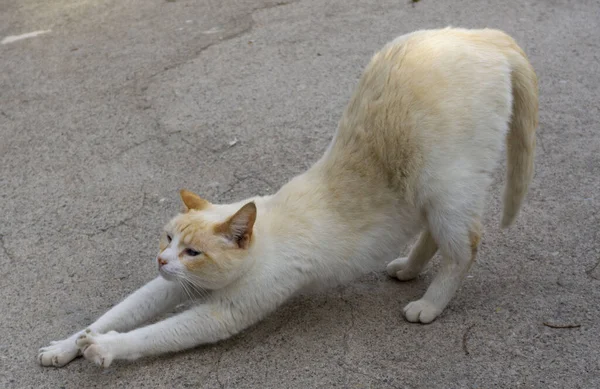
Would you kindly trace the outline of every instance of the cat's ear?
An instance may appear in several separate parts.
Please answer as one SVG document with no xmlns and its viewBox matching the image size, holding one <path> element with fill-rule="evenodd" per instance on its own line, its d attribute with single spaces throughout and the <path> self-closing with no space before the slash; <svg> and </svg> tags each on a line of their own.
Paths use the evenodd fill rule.
<svg viewBox="0 0 600 389">
<path fill-rule="evenodd" d="M 232 216 L 226 221 L 215 228 L 215 231 L 223 235 L 234 243 L 240 248 L 244 249 L 248 248 L 252 236 L 253 228 L 256 218 L 257 210 L 254 201 L 246 204 L 241 208 Z"/>
<path fill-rule="evenodd" d="M 181 198 L 186 208 L 186 211 L 191 210 L 201 210 L 209 206 L 211 204 L 207 200 L 203 199 L 196 194 L 188 190 L 182 189 L 180 193 Z"/>
</svg>

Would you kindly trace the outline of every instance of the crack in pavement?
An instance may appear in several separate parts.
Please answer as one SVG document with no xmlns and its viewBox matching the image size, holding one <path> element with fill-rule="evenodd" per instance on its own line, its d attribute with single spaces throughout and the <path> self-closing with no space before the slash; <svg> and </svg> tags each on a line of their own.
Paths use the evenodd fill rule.
<svg viewBox="0 0 600 389">
<path fill-rule="evenodd" d="M 5 244 L 4 235 L 5 234 L 0 234 L 0 244 L 7 257 L 12 261 L 15 261 L 16 259 L 13 255 L 7 248 Z"/>
<path fill-rule="evenodd" d="M 547 155 L 546 147 L 545 149 L 544 139 L 541 132 L 538 131 L 536 135 L 537 135 L 537 139 L 539 144 L 541 148 L 545 155 L 546 153 Z"/>
<path fill-rule="evenodd" d="M 118 152 L 112 159 L 117 159 L 121 157 L 136 148 L 150 142 L 154 141 L 158 141 L 160 142 L 165 141 L 166 137 L 173 135 L 177 135 L 183 132 L 180 130 L 174 130 L 176 131 L 166 132 L 158 135 L 154 135 L 147 138 L 131 145 Z M 155 125 L 157 130 L 160 130 L 161 125 L 157 119 Z M 181 138 L 186 144 L 191 145 L 191 143 L 187 142 L 183 137 Z"/>
<path fill-rule="evenodd" d="M 280 1 L 265 5 L 261 7 L 251 8 L 246 14 L 234 17 L 227 23 L 233 27 L 234 31 L 227 35 L 219 37 L 215 40 L 199 48 L 192 55 L 186 55 L 181 59 L 162 67 L 162 69 L 150 74 L 146 76 L 141 76 L 124 85 L 123 88 L 132 88 L 133 99 L 137 101 L 135 105 L 140 115 L 147 116 L 152 112 L 156 113 L 154 108 L 146 96 L 150 85 L 155 78 L 169 71 L 184 65 L 198 58 L 205 50 L 241 36 L 251 31 L 256 25 L 253 16 L 256 12 L 263 10 L 270 9 L 291 4 L 299 1 Z M 134 144 L 117 153 L 114 158 L 119 158 L 136 148 L 150 142 L 162 139 L 161 135 L 155 135 Z M 221 154 L 232 147 L 227 145 L 219 149 L 209 149 L 215 154 Z M 151 115 L 157 130 L 161 128 L 160 119 L 155 115 Z M 234 189 L 235 185 L 250 177 L 245 177 L 242 179 L 238 178 L 238 182 L 234 183 L 231 188 L 220 194 L 222 195 L 227 193 Z M 268 185 L 270 189 L 273 189 L 273 185 L 262 178 L 254 178 Z M 191 143 L 182 137 L 184 143 L 191 145 Z M 129 117 L 125 126 L 129 124 L 131 119 Z"/>
<path fill-rule="evenodd" d="M 103 227 L 94 232 L 88 233 L 82 233 L 89 237 L 93 237 L 106 232 L 112 229 L 125 225 L 130 221 L 137 217 L 145 207 L 147 195 L 145 191 L 143 191 L 142 203 L 140 207 L 129 216 L 114 224 Z"/>
<path fill-rule="evenodd" d="M 254 24 L 253 20 L 251 20 L 248 26 L 244 27 L 241 31 L 235 32 L 230 35 L 224 36 L 213 42 L 211 42 L 195 51 L 192 55 L 184 59 L 166 66 L 162 69 L 146 77 L 145 77 L 148 84 L 152 79 L 168 71 L 175 69 L 192 61 L 196 59 L 206 50 L 212 47 L 233 39 L 243 35 L 248 32 L 253 28 Z M 251 16 L 251 14 L 247 16 Z"/>
<path fill-rule="evenodd" d="M 206 50 L 212 47 L 226 42 L 241 36 L 249 32 L 254 28 L 256 24 L 253 17 L 255 13 L 263 10 L 270 9 L 295 3 L 299 1 L 282 1 L 273 3 L 261 7 L 251 8 L 248 13 L 232 18 L 229 24 L 238 25 L 245 25 L 241 30 L 233 32 L 228 35 L 220 37 L 216 40 L 205 45 L 197 49 L 193 54 L 189 55 L 185 58 L 165 66 L 160 70 L 153 73 L 143 78 L 145 81 L 144 85 L 134 88 L 137 92 L 136 95 L 144 94 L 148 88 L 148 84 L 156 77 L 166 72 L 177 68 L 196 59 Z M 137 84 L 138 79 L 134 82 Z"/>
<path fill-rule="evenodd" d="M 215 368 L 215 376 L 218 384 L 221 389 L 225 388 L 225 385 L 221 382 L 219 374 L 220 364 L 223 357 L 227 350 L 223 350 L 219 356 L 216 363 Z"/>
<path fill-rule="evenodd" d="M 164 135 L 160 133 L 161 125 L 160 119 L 153 115 L 150 119 L 151 119 L 153 123 L 153 128 L 158 134 L 149 137 L 141 141 L 135 143 L 127 147 L 120 151 L 112 158 L 117 159 L 123 156 L 123 155 L 140 146 L 153 141 L 161 141 Z M 125 125 L 122 127 L 124 128 L 128 125 L 131 120 L 131 114 L 127 120 Z M 177 133 L 181 132 L 180 130 L 173 132 L 173 133 Z M 140 113 L 141 116 L 147 116 L 143 113 Z M 166 133 L 166 135 L 171 135 L 172 133 Z M 154 110 L 151 106 L 149 110 Z"/>
<path fill-rule="evenodd" d="M 468 349 L 468 337 L 471 330 L 475 325 L 476 324 L 472 324 L 466 329 L 463 335 L 462 342 L 462 348 L 465 354 L 466 355 L 470 355 L 470 353 Z"/>
<path fill-rule="evenodd" d="M 370 374 L 360 371 L 357 367 L 347 363 L 342 363 L 338 365 L 344 370 L 348 372 L 358 374 L 369 378 L 381 384 L 385 384 L 389 387 L 396 389 L 400 389 L 400 388 L 382 379 Z"/>
<path fill-rule="evenodd" d="M 340 298 L 350 309 L 351 320 L 350 325 L 344 332 L 344 356 L 338 361 L 338 365 L 343 369 L 348 372 L 359 374 L 363 376 L 367 377 L 378 382 L 379 383 L 384 384 L 392 388 L 399 389 L 399 388 L 388 382 L 382 379 L 360 370 L 355 366 L 348 361 L 348 355 L 350 348 L 350 343 L 349 343 L 351 331 L 354 329 L 356 322 L 355 312 L 355 308 L 352 304 L 348 299 L 344 297 L 344 292 L 345 288 L 340 289 Z"/>
<path fill-rule="evenodd" d="M 343 336 L 344 342 L 344 355 L 342 363 L 347 363 L 347 355 L 349 351 L 350 347 L 349 345 L 350 333 L 355 327 L 355 316 L 354 311 L 355 309 L 353 305 L 343 296 L 344 288 L 340 289 L 340 298 L 350 309 L 351 320 L 350 325 L 345 331 Z"/>
<path fill-rule="evenodd" d="M 159 140 L 159 136 L 154 136 L 144 140 L 127 147 L 123 150 L 121 150 L 118 154 L 113 157 L 114 159 L 118 159 L 130 151 L 140 146 L 150 142 L 153 141 Z"/>
<path fill-rule="evenodd" d="M 254 179 L 263 183 L 267 185 L 271 190 L 275 187 L 272 183 L 265 179 L 259 176 L 255 176 L 254 174 L 250 174 L 242 176 L 240 174 L 239 176 L 237 172 L 232 173 L 236 179 L 241 181 L 249 179 Z"/>
<path fill-rule="evenodd" d="M 589 277 L 596 280 L 600 280 L 600 278 L 597 277 L 593 274 L 596 269 L 600 266 L 600 259 L 599 259 L 595 266 L 586 272 Z"/>
<path fill-rule="evenodd" d="M 247 180 L 252 179 L 256 180 L 265 184 L 269 187 L 270 190 L 273 190 L 274 186 L 266 180 L 260 177 L 256 176 L 252 174 L 245 176 L 241 177 L 234 173 L 234 178 L 236 178 L 235 182 L 232 183 L 229 188 L 225 190 L 218 194 L 219 197 L 223 196 L 233 191 L 237 185 Z"/>
</svg>

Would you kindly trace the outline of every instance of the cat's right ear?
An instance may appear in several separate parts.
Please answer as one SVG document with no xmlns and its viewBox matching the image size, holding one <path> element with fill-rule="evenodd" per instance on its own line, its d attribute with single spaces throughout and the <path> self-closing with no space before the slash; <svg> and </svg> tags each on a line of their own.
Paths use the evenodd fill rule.
<svg viewBox="0 0 600 389">
<path fill-rule="evenodd" d="M 253 226 L 255 222 L 257 214 L 257 209 L 254 202 L 250 202 L 246 204 L 225 222 L 215 227 L 215 232 L 221 234 L 234 243 L 241 249 L 247 249 L 250 244 L 253 231 Z"/>
<path fill-rule="evenodd" d="M 186 212 L 190 210 L 201 210 L 209 206 L 211 204 L 207 200 L 203 199 L 196 194 L 188 190 L 182 189 L 180 193 L 181 198 L 185 207 Z"/>
</svg>

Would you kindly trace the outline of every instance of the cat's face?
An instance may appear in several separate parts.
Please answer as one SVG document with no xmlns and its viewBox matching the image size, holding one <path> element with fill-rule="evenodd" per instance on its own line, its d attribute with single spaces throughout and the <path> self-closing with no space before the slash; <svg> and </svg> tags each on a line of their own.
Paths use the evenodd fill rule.
<svg viewBox="0 0 600 389">
<path fill-rule="evenodd" d="M 192 192 L 181 190 L 181 196 L 187 211 L 172 219 L 165 227 L 160 243 L 160 249 L 157 259 L 160 274 L 167 279 L 191 283 L 198 288 L 207 289 L 218 289 L 224 287 L 240 276 L 248 260 L 248 251 L 253 242 L 252 230 L 256 216 L 256 206 L 252 201 L 239 208 L 234 208 L 230 205 L 212 205 Z"/>
</svg>

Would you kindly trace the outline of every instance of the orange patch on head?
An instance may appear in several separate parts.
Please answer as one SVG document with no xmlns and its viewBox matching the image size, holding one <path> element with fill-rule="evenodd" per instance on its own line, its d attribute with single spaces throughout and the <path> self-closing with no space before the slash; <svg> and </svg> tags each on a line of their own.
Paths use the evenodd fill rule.
<svg viewBox="0 0 600 389">
<path fill-rule="evenodd" d="M 178 258 L 189 271 L 197 270 L 209 264 L 212 264 L 218 267 L 218 263 L 211 256 L 212 252 L 217 258 L 225 248 L 220 238 L 214 232 L 215 224 L 208 221 L 202 218 L 200 213 L 196 212 L 189 212 L 185 214 L 180 215 L 175 219 L 173 228 L 175 233 L 179 236 L 180 242 L 183 246 L 179 248 Z M 185 251 L 186 247 L 202 253 L 195 257 L 188 257 Z"/>
<path fill-rule="evenodd" d="M 198 217 L 192 217 L 195 215 L 185 214 L 176 221 L 174 229 L 179 236 L 182 243 L 188 245 L 199 244 L 206 235 L 210 235 L 212 230 L 212 224 Z"/>
<path fill-rule="evenodd" d="M 211 205 L 209 209 L 199 211 L 192 209 L 173 218 L 166 227 L 166 231 L 172 236 L 172 243 L 168 244 L 165 235 L 161 241 L 161 246 L 168 250 L 167 246 L 176 251 L 179 266 L 186 272 L 192 281 L 202 288 L 215 289 L 226 285 L 238 276 L 246 264 L 249 253 L 247 249 L 251 245 L 252 230 L 256 217 L 256 206 L 252 203 L 248 203 L 239 209 L 233 216 L 227 217 L 232 211 L 231 206 Z"/>
<path fill-rule="evenodd" d="M 199 256 L 199 257 L 191 261 L 187 261 L 183 262 L 183 263 L 187 270 L 191 271 L 198 270 L 203 267 L 210 263 L 218 265 L 216 262 L 212 261 L 212 258 L 205 253 L 204 253 Z"/>
</svg>

